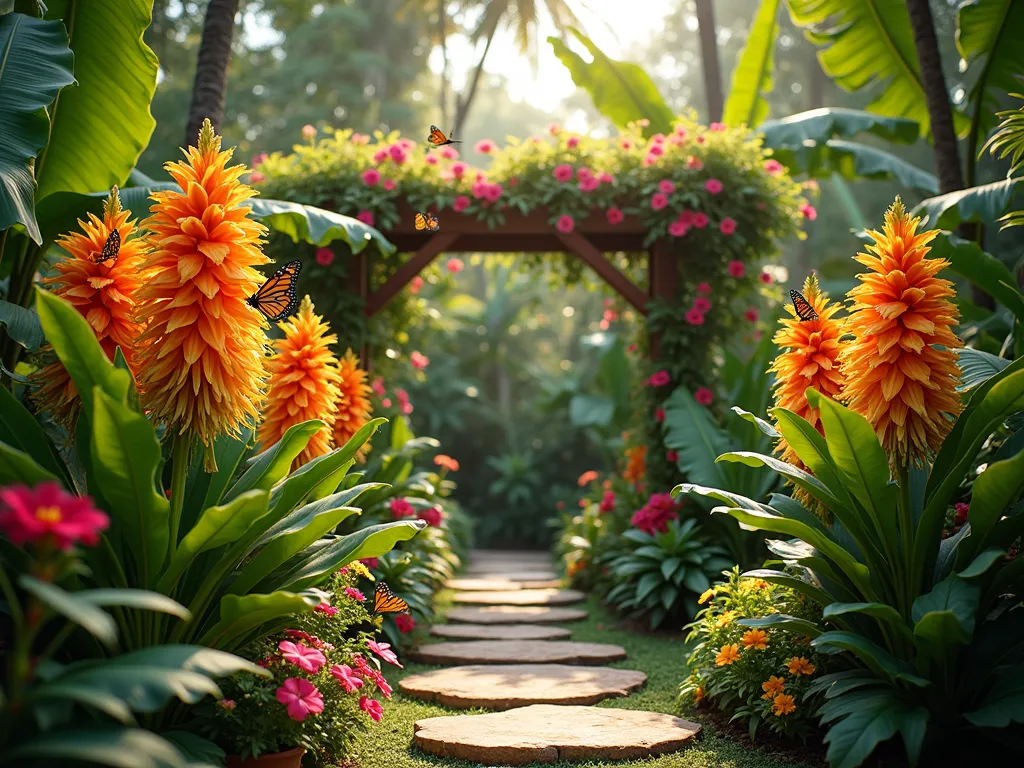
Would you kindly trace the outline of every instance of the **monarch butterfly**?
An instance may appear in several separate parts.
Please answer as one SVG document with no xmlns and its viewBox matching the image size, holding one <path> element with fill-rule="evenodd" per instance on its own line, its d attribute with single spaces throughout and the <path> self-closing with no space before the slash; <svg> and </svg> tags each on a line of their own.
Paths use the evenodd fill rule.
<svg viewBox="0 0 1024 768">
<path fill-rule="evenodd" d="M 248 305 L 260 311 L 268 320 L 275 321 L 280 320 L 293 313 L 298 302 L 297 293 L 297 280 L 301 267 L 301 262 L 297 260 L 290 262 L 279 269 L 251 296 L 245 300 Z"/>
<path fill-rule="evenodd" d="M 794 309 L 801 322 L 816 320 L 820 317 L 812 306 L 800 292 L 791 289 L 790 294 Z"/>
<path fill-rule="evenodd" d="M 382 582 L 377 582 L 374 593 L 374 605 L 373 614 L 396 613 L 402 613 L 408 611 L 409 607 L 406 601 L 393 593 L 386 583 Z"/>
<path fill-rule="evenodd" d="M 101 263 L 112 259 L 116 259 L 119 253 L 121 242 L 119 231 L 115 228 L 110 233 L 105 243 L 99 256 L 93 259 L 95 263 Z"/>
<path fill-rule="evenodd" d="M 439 231 L 439 222 L 437 217 L 422 213 L 423 212 L 417 212 L 414 219 L 416 231 L 417 230 Z"/>
<path fill-rule="evenodd" d="M 434 125 L 430 125 L 430 133 L 428 137 L 428 142 L 435 147 L 458 143 L 462 143 L 463 142 L 448 139 L 443 132 Z"/>
</svg>

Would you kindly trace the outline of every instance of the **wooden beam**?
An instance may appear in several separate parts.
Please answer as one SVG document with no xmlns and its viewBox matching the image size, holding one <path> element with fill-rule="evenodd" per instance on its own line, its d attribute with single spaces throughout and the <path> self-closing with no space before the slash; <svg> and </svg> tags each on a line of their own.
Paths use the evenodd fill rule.
<svg viewBox="0 0 1024 768">
<path fill-rule="evenodd" d="M 445 232 L 439 232 L 432 237 L 406 262 L 397 269 L 378 290 L 367 298 L 365 310 L 366 317 L 371 317 L 379 311 L 407 285 L 410 281 L 424 269 L 441 253 L 452 248 L 459 237 L 459 233 Z"/>
<path fill-rule="evenodd" d="M 678 283 L 678 265 L 669 242 L 659 239 L 652 244 L 649 253 L 649 290 L 651 299 L 659 299 L 670 302 L 676 298 Z M 650 334 L 651 357 L 655 360 L 661 359 L 660 339 L 657 334 Z"/>
<path fill-rule="evenodd" d="M 354 255 L 350 261 L 347 283 L 349 292 L 360 297 L 365 307 L 369 294 L 369 272 L 368 251 L 365 249 L 359 253 Z M 370 369 L 370 352 L 367 335 L 364 331 L 358 353 L 362 365 L 368 373 Z"/>
<path fill-rule="evenodd" d="M 648 296 L 611 262 L 607 260 L 601 252 L 583 236 L 575 232 L 569 233 L 558 233 L 558 237 L 567 251 L 578 256 L 590 266 L 621 296 L 642 314 L 647 315 Z"/>
</svg>

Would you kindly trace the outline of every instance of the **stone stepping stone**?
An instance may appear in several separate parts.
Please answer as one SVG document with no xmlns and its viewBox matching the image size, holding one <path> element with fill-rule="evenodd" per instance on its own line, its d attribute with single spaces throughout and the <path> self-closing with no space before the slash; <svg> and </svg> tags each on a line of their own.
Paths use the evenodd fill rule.
<svg viewBox="0 0 1024 768">
<path fill-rule="evenodd" d="M 559 587 L 562 583 L 554 578 L 545 580 L 527 581 L 507 580 L 498 576 L 492 578 L 485 577 L 471 578 L 454 578 L 445 583 L 447 588 L 462 591 L 506 591 L 524 589 L 546 589 Z"/>
<path fill-rule="evenodd" d="M 452 599 L 454 603 L 484 605 L 518 605 L 522 606 L 543 605 L 565 605 L 585 601 L 586 595 L 578 590 L 538 589 L 518 589 L 520 590 L 498 591 L 461 592 L 455 594 Z"/>
<path fill-rule="evenodd" d="M 527 566 L 519 566 L 515 569 L 503 571 L 490 572 L 466 571 L 465 578 L 485 580 L 497 580 L 513 582 L 540 582 L 558 580 L 559 576 L 549 568 L 531 568 Z"/>
<path fill-rule="evenodd" d="M 550 562 L 552 556 L 549 552 L 536 550 L 471 550 L 468 558 L 471 562 L 475 561 L 484 560 L 494 561 L 499 560 L 512 560 L 516 561 L 529 560 Z"/>
<path fill-rule="evenodd" d="M 611 644 L 544 640 L 480 640 L 468 642 L 445 642 L 422 645 L 414 651 L 406 651 L 416 661 L 429 664 L 507 664 L 511 663 L 530 664 L 554 663 L 561 664 L 603 664 L 626 659 L 626 651 L 620 646 Z"/>
<path fill-rule="evenodd" d="M 553 566 L 550 560 L 545 561 L 528 561 L 472 562 L 468 564 L 466 570 L 467 574 L 475 576 L 483 575 L 496 576 L 508 578 L 507 573 L 514 571 L 539 571 L 553 574 Z"/>
<path fill-rule="evenodd" d="M 448 621 L 476 624 L 554 623 L 581 620 L 587 617 L 586 611 L 574 608 L 539 606 L 489 606 L 485 607 L 456 607 L 448 611 L 447 616 Z"/>
<path fill-rule="evenodd" d="M 512 640 L 555 640 L 566 639 L 571 636 L 571 631 L 563 628 L 539 625 L 523 624 L 440 624 L 431 627 L 430 634 L 434 636 L 457 639 Z"/>
<path fill-rule="evenodd" d="M 591 760 L 598 761 L 645 758 L 675 751 L 683 747 L 700 732 L 699 724 L 665 714 L 633 710 L 575 706 L 555 706 L 543 704 L 519 708 L 505 712 L 428 718 L 415 722 L 413 743 L 425 752 L 445 758 L 459 758 L 489 765 L 520 765 L 530 763 L 552 763 L 562 760 Z"/>
<path fill-rule="evenodd" d="M 484 707 L 490 709 L 503 710 L 535 704 L 593 704 L 608 698 L 626 696 L 643 686 L 647 678 L 644 672 L 604 667 L 576 666 L 556 664 L 517 664 L 513 665 L 476 665 L 452 667 L 405 677 L 398 683 L 404 694 L 456 708 Z M 572 721 L 560 716 L 566 727 L 574 727 Z"/>
</svg>

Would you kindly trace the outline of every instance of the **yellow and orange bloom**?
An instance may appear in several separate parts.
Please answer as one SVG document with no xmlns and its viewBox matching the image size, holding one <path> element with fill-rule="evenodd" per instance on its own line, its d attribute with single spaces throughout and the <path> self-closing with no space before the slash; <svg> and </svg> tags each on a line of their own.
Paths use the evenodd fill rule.
<svg viewBox="0 0 1024 768">
<path fill-rule="evenodd" d="M 737 611 L 733 610 L 727 610 L 719 617 L 716 623 L 717 628 L 723 628 L 729 625 L 739 615 Z"/>
<path fill-rule="evenodd" d="M 336 418 L 334 424 L 334 444 L 339 447 L 344 446 L 352 436 L 370 420 L 372 409 L 370 398 L 371 389 L 367 382 L 367 372 L 359 366 L 359 360 L 350 348 L 339 361 L 340 378 L 339 385 L 339 393 L 336 403 Z M 365 446 L 357 453 L 361 460 L 369 448 Z"/>
<path fill-rule="evenodd" d="M 315 314 L 311 299 L 307 294 L 295 316 L 277 325 L 285 336 L 273 342 L 274 353 L 267 364 L 269 375 L 263 421 L 257 433 L 258 441 L 264 450 L 279 441 L 290 426 L 314 419 L 322 421 L 326 425 L 314 435 L 293 463 L 295 469 L 332 450 L 336 402 L 338 398 L 340 377 L 337 359 L 329 347 L 337 341 L 337 336 L 329 333 L 329 326 L 320 315 Z"/>
<path fill-rule="evenodd" d="M 136 220 L 128 220 L 130 211 L 122 210 L 118 191 L 115 186 L 106 200 L 102 219 L 90 213 L 87 221 L 78 220 L 80 232 L 71 232 L 59 238 L 55 243 L 69 254 L 53 266 L 57 274 L 42 280 L 55 294 L 72 304 L 89 323 L 109 361 L 114 359 L 116 348 L 120 348 L 130 369 L 137 371 L 136 344 L 143 327 L 134 317 L 136 296 L 141 283 L 139 271 L 146 249 L 144 240 L 132 236 L 136 231 Z M 58 360 L 36 371 L 31 378 L 34 388 L 33 399 L 40 408 L 50 413 L 55 422 L 73 432 L 81 406 L 76 388 L 64 365 Z M 120 240 L 117 256 L 97 263 L 108 239 L 116 229 Z"/>
<path fill-rule="evenodd" d="M 739 644 L 727 644 L 722 646 L 716 656 L 715 662 L 717 666 L 726 666 L 740 659 L 740 655 Z"/>
<path fill-rule="evenodd" d="M 694 704 L 698 705 L 702 702 L 705 697 L 705 689 L 703 684 L 701 684 L 694 690 Z"/>
<path fill-rule="evenodd" d="M 627 465 L 623 475 L 624 479 L 632 483 L 638 483 L 643 480 L 646 470 L 646 455 L 647 449 L 646 445 L 636 445 L 626 449 L 625 453 L 627 460 Z"/>
<path fill-rule="evenodd" d="M 597 472 L 593 470 L 590 470 L 583 473 L 578 477 L 577 481 L 578 487 L 584 487 L 597 480 L 598 480 L 599 476 Z"/>
<path fill-rule="evenodd" d="M 459 462 L 455 459 L 445 454 L 439 454 L 434 457 L 434 464 L 444 470 L 451 472 L 455 472 L 459 470 L 460 466 Z"/>
<path fill-rule="evenodd" d="M 221 141 L 207 119 L 203 125 L 197 145 L 186 150 L 187 160 L 164 165 L 181 190 L 153 192 L 150 218 L 145 223 L 151 250 L 142 267 L 143 284 L 138 293 L 137 320 L 149 323 L 140 341 L 138 378 L 146 409 L 173 433 L 196 435 L 208 449 L 219 434 L 237 435 L 245 425 L 257 423 L 263 398 L 265 329 L 269 327 L 262 315 L 245 301 L 265 279 L 255 268 L 270 261 L 261 251 L 265 227 L 249 217 L 251 208 L 244 203 L 256 193 L 238 180 L 246 171 L 245 165 L 227 166 L 233 150 L 220 151 Z M 206 469 L 212 472 L 214 465 L 212 451 L 206 450 Z"/>
<path fill-rule="evenodd" d="M 788 694 L 781 694 L 775 697 L 771 709 L 772 714 L 776 716 L 782 716 L 787 715 L 795 711 L 796 707 L 794 697 Z"/>
<path fill-rule="evenodd" d="M 765 650 L 767 646 L 768 637 L 765 631 L 758 629 L 751 629 L 742 636 L 741 641 L 748 650 Z"/>
<path fill-rule="evenodd" d="M 927 258 L 929 243 L 938 232 L 933 230 L 917 233 L 920 218 L 911 218 L 898 197 L 886 212 L 883 232 L 869 231 L 874 242 L 855 258 L 870 271 L 857 277 L 861 283 L 850 291 L 851 313 L 844 329 L 855 337 L 839 354 L 845 382 L 842 396 L 851 408 L 870 421 L 894 468 L 920 464 L 939 447 L 963 407 L 957 389 L 961 379 L 955 351 L 963 345 L 952 330 L 958 319 L 953 283 L 935 276 L 950 263 L 944 260 Z"/>
<path fill-rule="evenodd" d="M 841 308 L 840 303 L 830 302 L 828 295 L 820 290 L 816 277 L 812 274 L 806 280 L 803 287 L 803 295 L 818 315 L 817 319 L 802 321 L 796 313 L 792 303 L 787 302 L 785 308 L 791 317 L 779 319 L 781 326 L 773 336 L 773 343 L 781 350 L 769 369 L 776 374 L 774 397 L 775 405 L 788 410 L 805 419 L 821 432 L 820 416 L 817 410 L 810 407 L 805 392 L 810 387 L 834 400 L 841 394 L 844 379 L 838 360 L 844 323 L 834 316 Z M 783 438 L 775 448 L 784 461 L 801 468 L 805 467 Z"/>
<path fill-rule="evenodd" d="M 702 605 L 712 598 L 715 594 L 715 588 L 710 588 L 704 591 L 700 596 L 698 600 L 698 604 Z"/>
<path fill-rule="evenodd" d="M 795 657 L 785 663 L 790 673 L 795 676 L 806 675 L 808 676 L 814 674 L 816 667 L 804 657 Z"/>
<path fill-rule="evenodd" d="M 761 698 L 765 700 L 772 700 L 777 696 L 783 693 L 785 689 L 785 682 L 783 678 L 773 675 L 760 686 L 764 692 Z"/>
</svg>

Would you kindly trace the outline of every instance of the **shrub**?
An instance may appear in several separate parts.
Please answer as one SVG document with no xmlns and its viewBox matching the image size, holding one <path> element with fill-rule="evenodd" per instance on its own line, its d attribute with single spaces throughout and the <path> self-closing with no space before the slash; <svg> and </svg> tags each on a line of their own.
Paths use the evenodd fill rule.
<svg viewBox="0 0 1024 768">
<path fill-rule="evenodd" d="M 829 658 L 810 647 L 810 635 L 801 636 L 773 626 L 760 627 L 746 620 L 782 613 L 807 621 L 815 628 L 821 617 L 821 609 L 794 590 L 757 578 L 741 577 L 739 567 L 725 573 L 726 581 L 717 583 L 699 598 L 708 606 L 698 613 L 687 640 L 696 644 L 688 662 L 692 672 L 680 689 L 680 704 L 712 703 L 735 720 L 745 721 L 752 739 L 762 723 L 779 735 L 805 737 L 814 729 L 814 715 L 823 698 L 821 692 L 808 696 L 808 689 L 827 669 Z"/>
</svg>

